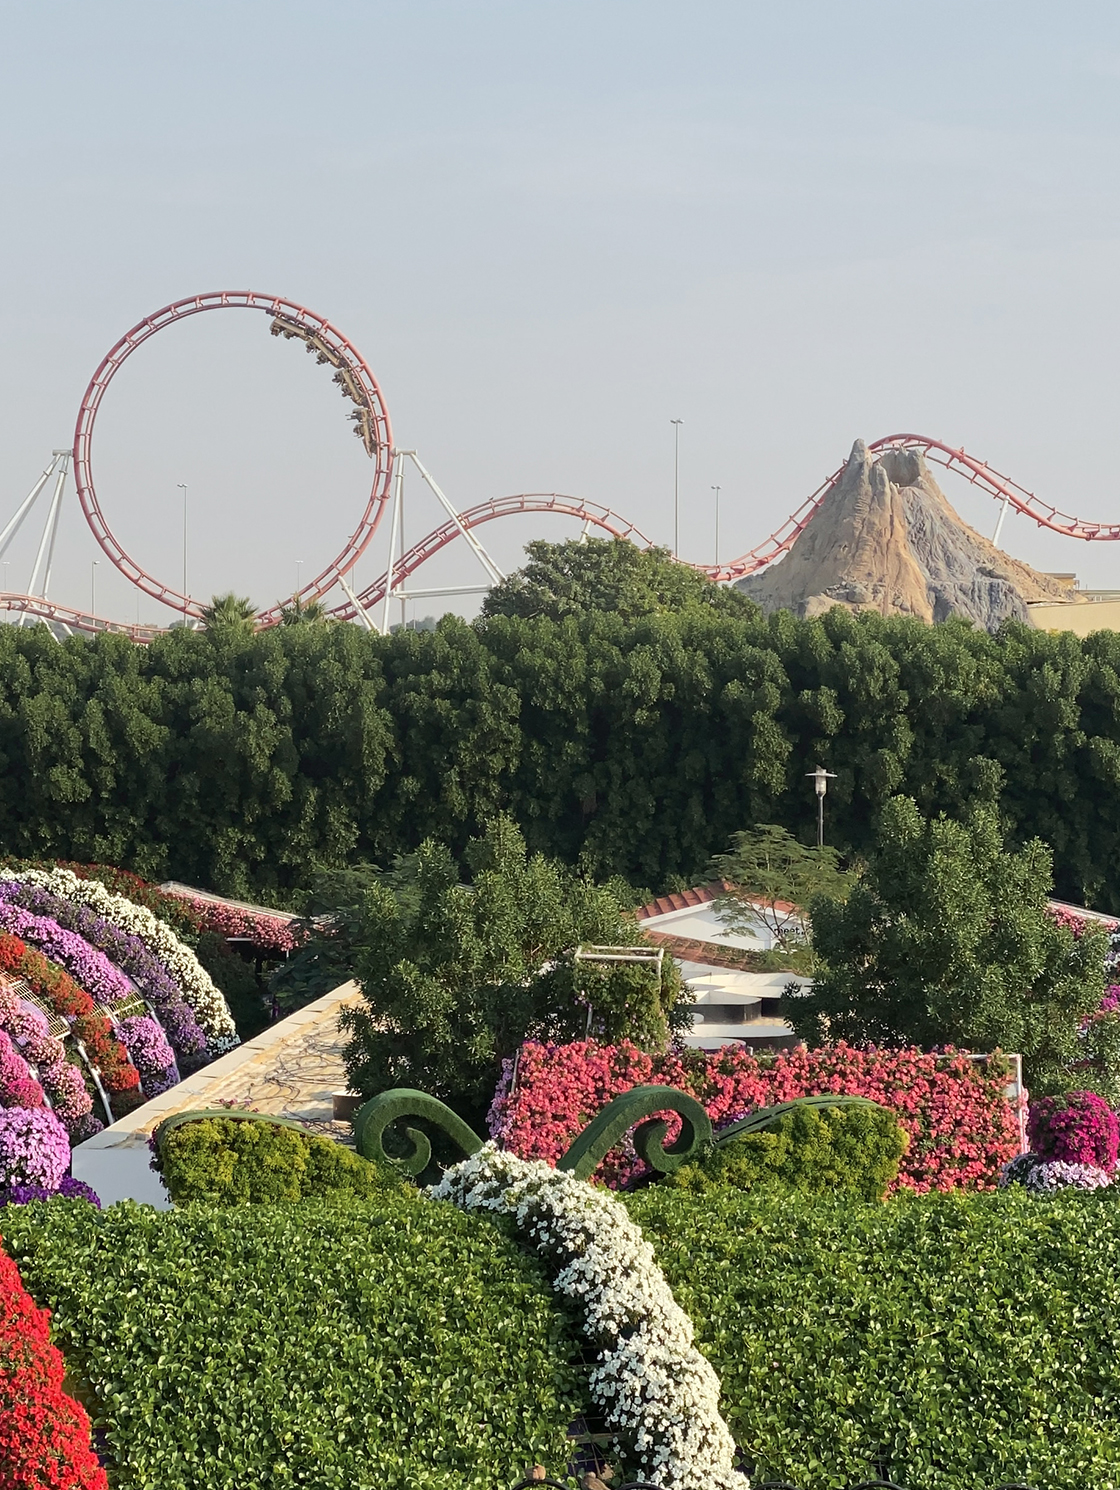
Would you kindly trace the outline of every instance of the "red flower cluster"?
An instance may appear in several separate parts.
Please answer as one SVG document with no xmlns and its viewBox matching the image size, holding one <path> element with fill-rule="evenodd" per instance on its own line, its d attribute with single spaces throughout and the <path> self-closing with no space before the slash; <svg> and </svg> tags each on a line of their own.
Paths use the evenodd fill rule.
<svg viewBox="0 0 1120 1490">
<path fill-rule="evenodd" d="M 512 1092 L 512 1062 L 508 1062 L 490 1113 L 490 1133 L 518 1156 L 556 1162 L 585 1125 L 614 1097 L 640 1084 L 665 1084 L 691 1093 L 701 1101 L 717 1129 L 754 1110 L 802 1096 L 829 1093 L 869 1097 L 895 1112 L 910 1138 L 896 1185 L 919 1192 L 960 1188 L 994 1189 L 1001 1165 L 1020 1152 L 1020 1113 L 1006 1092 L 1009 1065 L 996 1055 L 981 1063 L 958 1052 L 932 1054 L 916 1050 L 856 1049 L 843 1044 L 812 1050 L 800 1048 L 759 1059 L 735 1044 L 713 1052 L 684 1050 L 652 1056 L 628 1044 L 610 1047 L 589 1041 L 557 1046 L 528 1042 L 521 1048 Z M 598 1174 L 610 1184 L 620 1184 L 640 1170 L 639 1162 L 629 1141 L 609 1154 Z M 679 1131 L 679 1119 L 670 1119 L 670 1139 Z"/>
<path fill-rule="evenodd" d="M 110 1095 L 115 1114 L 120 1117 L 142 1101 L 139 1073 L 131 1062 L 124 1046 L 116 1037 L 111 1021 L 97 1010 L 92 996 L 57 965 L 13 935 L 0 932 L 0 968 L 21 978 L 61 1016 L 69 1020 L 76 1035 L 82 1041 L 91 1062 L 98 1068 L 103 1085 Z"/>
<path fill-rule="evenodd" d="M 107 1476 L 91 1448 L 89 1419 L 83 1407 L 63 1391 L 64 1361 L 49 1339 L 49 1311 L 38 1308 L 25 1290 L 14 1262 L 0 1249 L 0 1484 L 7 1490 L 108 1490 Z"/>
</svg>

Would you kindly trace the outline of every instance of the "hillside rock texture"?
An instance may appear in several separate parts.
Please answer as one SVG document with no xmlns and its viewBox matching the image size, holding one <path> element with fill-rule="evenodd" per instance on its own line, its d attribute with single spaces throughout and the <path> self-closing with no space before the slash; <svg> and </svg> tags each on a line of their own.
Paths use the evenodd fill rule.
<svg viewBox="0 0 1120 1490">
<path fill-rule="evenodd" d="M 767 612 L 784 609 L 808 618 L 839 605 L 854 611 L 909 615 L 934 623 L 958 614 L 991 631 L 1008 617 L 1028 622 L 1027 601 L 1080 601 L 1080 597 L 1066 585 L 1010 557 L 960 519 L 933 478 L 920 452 L 889 449 L 875 460 L 862 440 L 856 442 L 840 480 L 831 488 L 784 559 L 765 570 L 736 584 Z"/>
</svg>

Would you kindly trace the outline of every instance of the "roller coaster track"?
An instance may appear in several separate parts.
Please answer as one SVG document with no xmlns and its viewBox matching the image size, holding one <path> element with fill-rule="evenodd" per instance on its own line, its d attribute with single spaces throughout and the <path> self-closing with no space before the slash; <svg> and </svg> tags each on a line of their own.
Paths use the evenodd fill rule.
<svg viewBox="0 0 1120 1490">
<path fill-rule="evenodd" d="M 899 433 L 876 440 L 867 447 L 873 456 L 894 448 L 918 451 L 927 459 L 957 474 L 990 496 L 1059 535 L 1089 541 L 1120 540 L 1120 525 L 1089 521 L 1066 514 L 975 457 L 934 438 L 911 433 Z M 423 564 L 466 531 L 498 519 L 516 515 L 546 513 L 575 518 L 606 533 L 650 547 L 652 542 L 635 526 L 603 506 L 579 498 L 552 493 L 526 493 L 488 500 L 460 513 L 461 526 L 450 520 L 413 545 L 393 566 L 392 584 L 395 591 Z M 730 582 L 761 570 L 787 552 L 846 470 L 841 464 L 769 538 L 733 561 L 720 565 L 691 565 L 716 581 Z M 56 621 L 76 631 L 111 631 L 145 643 L 163 630 L 157 626 L 119 623 L 30 595 L 0 595 L 0 607 L 19 612 L 32 619 Z M 384 600 L 390 577 L 386 571 L 357 596 L 366 611 Z M 355 607 L 348 601 L 329 612 L 339 619 L 355 619 Z"/>
</svg>

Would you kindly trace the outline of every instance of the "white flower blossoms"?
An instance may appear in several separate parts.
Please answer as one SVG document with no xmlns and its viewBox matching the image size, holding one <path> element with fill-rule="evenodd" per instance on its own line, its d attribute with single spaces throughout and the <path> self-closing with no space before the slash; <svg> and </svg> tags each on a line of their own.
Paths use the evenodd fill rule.
<svg viewBox="0 0 1120 1490">
<path fill-rule="evenodd" d="M 613 1433 L 629 1447 L 649 1481 L 668 1490 L 749 1490 L 746 1477 L 734 1469 L 734 1442 L 719 1410 L 720 1383 L 713 1368 L 693 1345 L 693 1324 L 677 1304 L 649 1244 L 616 1197 L 543 1162 L 523 1160 L 488 1143 L 470 1158 L 448 1170 L 430 1194 L 467 1210 L 485 1209 L 512 1215 L 525 1238 L 556 1268 L 553 1287 L 582 1307 L 586 1334 L 602 1353 L 589 1378 L 592 1393 Z"/>
<path fill-rule="evenodd" d="M 98 881 L 83 879 L 67 869 L 4 871 L 5 877 L 38 886 L 72 902 L 86 905 L 125 932 L 138 937 L 161 963 L 178 986 L 206 1037 L 211 1055 L 219 1054 L 239 1044 L 236 1027 L 225 1000 L 195 956 L 167 924 L 148 909 L 110 891 Z"/>
</svg>

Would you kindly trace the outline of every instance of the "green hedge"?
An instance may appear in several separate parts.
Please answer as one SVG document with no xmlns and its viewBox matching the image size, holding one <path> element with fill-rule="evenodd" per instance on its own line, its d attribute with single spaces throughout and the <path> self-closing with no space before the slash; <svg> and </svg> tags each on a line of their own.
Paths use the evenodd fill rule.
<svg viewBox="0 0 1120 1490">
<path fill-rule="evenodd" d="M 710 1150 L 701 1160 L 685 1165 L 662 1182 L 698 1195 L 724 1188 L 747 1190 L 774 1184 L 806 1194 L 823 1194 L 846 1189 L 868 1201 L 881 1200 L 897 1174 L 908 1137 L 893 1113 L 879 1106 L 862 1105 L 816 1108 L 801 1106 L 781 1116 L 767 1129 L 724 1142 Z"/>
<path fill-rule="evenodd" d="M 386 1166 L 373 1164 L 338 1142 L 279 1124 L 211 1116 L 173 1127 L 160 1136 L 156 1167 L 161 1173 L 176 1206 L 199 1200 L 221 1205 L 294 1201 L 338 1195 L 367 1198 L 402 1185 L 404 1180 Z"/>
<path fill-rule="evenodd" d="M 3 1214 L 3 1238 L 35 1300 L 52 1309 L 52 1333 L 108 1441 L 112 1490 L 500 1490 L 534 1461 L 563 1465 L 566 1427 L 584 1403 L 584 1380 L 572 1365 L 576 1344 L 535 1262 L 494 1224 L 404 1191 L 369 1201 L 158 1212 L 127 1202 L 105 1211 L 58 1201 L 8 1208 Z"/>
<path fill-rule="evenodd" d="M 628 1197 L 628 1206 L 653 1244 L 678 1300 L 695 1322 L 698 1343 L 721 1376 L 724 1415 L 758 1478 L 785 1476 L 814 1490 L 833 1490 L 881 1472 L 912 1490 L 983 1490 L 1013 1480 L 1045 1490 L 1115 1490 L 1120 1486 L 1120 1275 L 1115 1264 L 1120 1214 L 1110 1193 L 1064 1194 L 1044 1201 L 1018 1191 L 897 1197 L 883 1207 L 839 1196 L 808 1199 L 768 1190 L 693 1195 L 659 1186 Z"/>
</svg>

